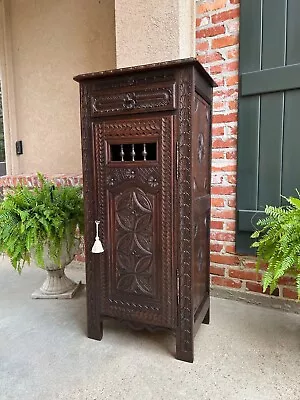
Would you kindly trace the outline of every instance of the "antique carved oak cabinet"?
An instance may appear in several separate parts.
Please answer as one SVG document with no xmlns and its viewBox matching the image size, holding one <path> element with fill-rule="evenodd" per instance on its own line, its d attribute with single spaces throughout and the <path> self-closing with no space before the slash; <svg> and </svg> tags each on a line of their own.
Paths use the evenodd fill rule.
<svg viewBox="0 0 300 400">
<path fill-rule="evenodd" d="M 88 336 L 98 340 L 102 339 L 103 319 L 114 318 L 127 323 L 134 328 L 166 328 L 176 334 L 176 357 L 181 360 L 193 362 L 193 337 L 199 322 L 209 323 L 209 252 L 210 198 L 211 130 L 211 109 L 213 80 L 194 58 L 157 64 L 79 75 L 74 78 L 80 85 L 83 167 L 85 210 L 85 240 L 87 287 Z M 99 236 L 104 248 L 104 253 L 95 254 L 91 252 L 95 237 L 95 220 L 99 220 Z"/>
</svg>

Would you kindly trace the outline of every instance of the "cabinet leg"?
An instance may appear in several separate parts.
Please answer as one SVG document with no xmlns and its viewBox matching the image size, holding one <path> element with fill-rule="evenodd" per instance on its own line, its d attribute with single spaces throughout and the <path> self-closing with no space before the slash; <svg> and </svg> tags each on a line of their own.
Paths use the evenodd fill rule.
<svg viewBox="0 0 300 400">
<path fill-rule="evenodd" d="M 93 324 L 93 325 L 88 324 L 88 337 L 95 340 L 102 340 L 103 336 L 103 323 L 101 320 L 97 325 Z"/>
<path fill-rule="evenodd" d="M 209 324 L 210 322 L 210 308 L 208 308 L 207 312 L 203 320 L 203 324 Z"/>
<path fill-rule="evenodd" d="M 176 336 L 176 359 L 187 362 L 193 363 L 194 359 L 194 354 L 193 337 L 190 333 L 186 332 L 177 331 Z M 187 337 L 184 336 L 189 336 Z"/>
</svg>

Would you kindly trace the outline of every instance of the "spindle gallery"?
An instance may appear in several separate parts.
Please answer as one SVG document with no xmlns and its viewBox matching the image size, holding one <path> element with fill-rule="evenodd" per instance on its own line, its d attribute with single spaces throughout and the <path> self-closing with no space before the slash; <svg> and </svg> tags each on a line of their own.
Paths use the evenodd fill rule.
<svg viewBox="0 0 300 400">
<path fill-rule="evenodd" d="M 88 337 L 102 340 L 103 319 L 112 318 L 127 323 L 131 328 L 165 329 L 176 334 L 176 357 L 181 360 L 193 362 L 193 338 L 199 324 L 209 322 L 209 247 L 210 201 L 211 127 L 211 110 L 213 81 L 200 64 L 194 58 L 164 63 L 81 75 L 73 78 L 80 83 L 82 142 L 85 210 L 85 237 L 87 284 Z"/>
</svg>

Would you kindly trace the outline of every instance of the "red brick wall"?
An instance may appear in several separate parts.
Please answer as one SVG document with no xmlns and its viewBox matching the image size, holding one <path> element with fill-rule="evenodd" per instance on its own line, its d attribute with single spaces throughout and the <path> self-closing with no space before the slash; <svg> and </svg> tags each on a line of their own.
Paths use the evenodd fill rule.
<svg viewBox="0 0 300 400">
<path fill-rule="evenodd" d="M 31 187 L 37 186 L 38 180 L 37 175 L 35 174 L 33 175 L 4 176 L 0 177 L 0 187 L 7 188 L 15 187 L 19 184 L 25 185 Z M 82 185 L 82 175 L 57 174 L 49 177 L 46 175 L 44 175 L 54 181 L 57 185 L 68 186 Z"/>
<path fill-rule="evenodd" d="M 239 0 L 197 0 L 196 5 L 196 43 L 197 57 L 218 84 L 218 88 L 214 89 L 213 122 L 212 205 L 211 240 L 211 281 L 212 285 L 227 287 L 241 291 L 262 292 L 260 281 L 261 273 L 257 274 L 255 270 L 255 258 L 235 255 L 235 227 L 236 185 L 237 135 L 238 62 L 239 8 Z M 282 297 L 296 299 L 296 292 L 293 279 L 282 279 L 279 289 L 274 294 Z"/>
</svg>

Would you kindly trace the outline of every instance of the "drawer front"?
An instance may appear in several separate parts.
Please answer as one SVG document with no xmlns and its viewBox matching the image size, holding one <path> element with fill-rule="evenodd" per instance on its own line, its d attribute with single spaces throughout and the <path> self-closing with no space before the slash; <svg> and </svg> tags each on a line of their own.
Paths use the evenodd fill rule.
<svg viewBox="0 0 300 400">
<path fill-rule="evenodd" d="M 92 117 L 99 117 L 109 115 L 149 112 L 172 110 L 175 110 L 175 83 L 171 82 L 164 82 L 159 85 L 155 85 L 142 88 L 138 88 L 134 89 L 130 88 L 119 89 L 114 92 L 105 90 L 106 91 L 93 91 L 91 95 L 91 113 Z"/>
</svg>

